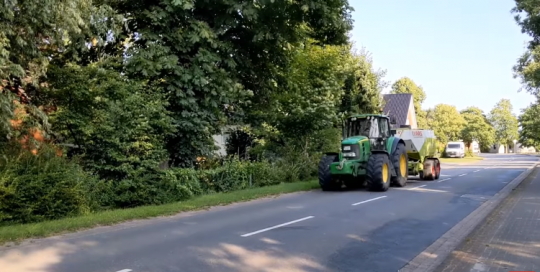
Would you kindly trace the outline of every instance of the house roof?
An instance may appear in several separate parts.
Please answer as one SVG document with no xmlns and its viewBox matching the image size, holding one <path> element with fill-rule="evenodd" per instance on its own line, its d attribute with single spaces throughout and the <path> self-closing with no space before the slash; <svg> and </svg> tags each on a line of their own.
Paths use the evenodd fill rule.
<svg viewBox="0 0 540 272">
<path fill-rule="evenodd" d="M 383 97 L 385 104 L 383 111 L 385 115 L 393 116 L 396 120 L 395 126 L 398 128 L 403 125 L 406 125 L 411 101 L 413 98 L 412 94 L 384 94 Z"/>
</svg>

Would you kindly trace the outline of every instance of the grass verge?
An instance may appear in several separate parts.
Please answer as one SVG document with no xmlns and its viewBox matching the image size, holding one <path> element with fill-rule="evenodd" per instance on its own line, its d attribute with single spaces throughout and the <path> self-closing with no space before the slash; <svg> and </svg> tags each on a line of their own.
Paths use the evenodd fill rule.
<svg viewBox="0 0 540 272">
<path fill-rule="evenodd" d="M 10 242 L 19 242 L 24 239 L 33 238 L 40 238 L 87 229 L 99 226 L 112 225 L 130 220 L 172 215 L 182 212 L 200 210 L 206 209 L 215 206 L 225 205 L 238 202 L 243 202 L 260 198 L 288 193 L 312 190 L 320 187 L 318 182 L 314 180 L 306 182 L 284 183 L 278 185 L 242 190 L 226 193 L 219 193 L 201 196 L 186 201 L 154 206 L 144 206 L 135 208 L 104 211 L 81 216 L 37 223 L 4 226 L 0 226 L 0 245 Z"/>
<path fill-rule="evenodd" d="M 474 156 L 476 157 L 455 158 L 439 158 L 440 161 L 446 163 L 466 163 L 477 162 L 485 159 L 482 157 Z"/>
</svg>

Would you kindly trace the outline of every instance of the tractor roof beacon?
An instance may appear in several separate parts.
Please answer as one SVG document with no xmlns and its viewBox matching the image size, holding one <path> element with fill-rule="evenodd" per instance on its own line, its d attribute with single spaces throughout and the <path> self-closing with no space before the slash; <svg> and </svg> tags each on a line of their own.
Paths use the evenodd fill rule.
<svg viewBox="0 0 540 272">
<path fill-rule="evenodd" d="M 319 182 L 322 190 L 327 191 L 340 189 L 344 186 L 349 188 L 364 187 L 372 191 L 387 191 L 391 185 L 399 187 L 406 186 L 408 175 L 419 175 L 424 179 L 438 179 L 440 175 L 440 163 L 436 156 L 433 131 L 425 130 L 412 130 L 404 128 L 397 130 L 391 129 L 391 117 L 380 114 L 357 114 L 346 119 L 343 123 L 343 134 L 340 153 L 325 153 L 319 164 Z M 430 169 L 426 173 L 425 169 Z M 423 146 L 427 143 L 427 147 Z"/>
</svg>

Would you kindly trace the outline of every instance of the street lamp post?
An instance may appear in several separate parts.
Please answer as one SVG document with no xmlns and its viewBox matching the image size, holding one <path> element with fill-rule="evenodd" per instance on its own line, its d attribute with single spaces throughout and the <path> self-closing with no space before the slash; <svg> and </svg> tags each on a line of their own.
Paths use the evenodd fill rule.
<svg viewBox="0 0 540 272">
<path fill-rule="evenodd" d="M 514 139 L 513 141 L 514 145 L 513 148 L 514 150 L 513 152 L 515 155 L 516 151 L 516 146 L 517 140 Z"/>
</svg>

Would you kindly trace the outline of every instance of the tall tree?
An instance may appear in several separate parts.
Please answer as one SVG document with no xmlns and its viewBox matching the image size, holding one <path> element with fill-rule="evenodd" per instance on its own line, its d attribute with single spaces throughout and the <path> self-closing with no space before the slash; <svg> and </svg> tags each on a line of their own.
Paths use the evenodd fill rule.
<svg viewBox="0 0 540 272">
<path fill-rule="evenodd" d="M 91 8 L 91 0 L 79 0 L 69 1 L 55 0 L 41 1 L 21 0 L 19 1 L 3 1 L 0 5 L 0 102 L 2 106 L 0 113 L 0 133 L 4 134 L 1 139 L 9 138 L 14 135 L 19 136 L 30 130 L 48 131 L 49 127 L 46 116 L 34 103 L 34 98 L 39 88 L 39 80 L 46 72 L 51 56 L 66 49 L 70 44 L 70 37 L 79 33 L 86 28 L 90 19 L 88 15 Z M 9 123 L 14 119 L 17 123 L 16 127 Z M 12 103 L 15 99 L 19 100 L 17 104 Z"/>
<path fill-rule="evenodd" d="M 522 145 L 527 146 L 532 146 L 538 149 L 540 148 L 540 119 L 537 117 L 540 116 L 540 105 L 537 103 L 533 103 L 526 108 L 522 110 L 522 114 L 520 115 L 518 119 L 521 129 L 519 133 L 519 140 Z"/>
<path fill-rule="evenodd" d="M 437 104 L 432 112 L 431 127 L 435 133 L 441 146 L 445 146 L 447 142 L 452 141 L 459 140 L 461 136 L 461 132 L 465 126 L 466 122 L 463 118 L 458 111 L 455 106 L 444 104 Z"/>
<path fill-rule="evenodd" d="M 404 93 L 408 93 L 413 95 L 413 101 L 417 118 L 418 128 L 427 128 L 426 112 L 422 111 L 422 104 L 426 98 L 426 95 L 422 87 L 418 85 L 411 79 L 407 77 L 404 77 L 399 79 L 392 85 L 392 89 L 391 93 L 395 94 Z"/>
<path fill-rule="evenodd" d="M 128 18 L 125 36 L 131 36 L 133 40 L 128 53 L 129 59 L 126 74 L 131 78 L 149 80 L 151 85 L 168 96 L 169 108 L 178 132 L 167 140 L 172 164 L 190 167 L 194 163 L 197 155 L 210 153 L 213 148 L 212 134 L 217 133 L 231 116 L 241 116 L 246 111 L 252 123 L 261 122 L 272 102 L 273 92 L 286 87 L 285 72 L 289 67 L 296 48 L 310 38 L 318 45 L 343 44 L 347 42 L 347 33 L 353 26 L 350 18 L 351 8 L 346 0 L 325 1 L 321 0 L 277 1 L 270 0 L 256 1 L 240 1 L 220 0 L 216 1 L 170 0 L 157 1 L 142 0 L 122 1 L 106 0 L 113 7 Z"/>
<path fill-rule="evenodd" d="M 513 67 L 514 71 L 514 77 L 520 78 L 524 89 L 530 93 L 538 96 L 540 88 L 540 12 L 540 0 L 515 0 L 516 5 L 511 11 L 516 14 L 515 19 L 517 23 L 522 29 L 522 33 L 525 33 L 532 37 L 528 44 L 528 48 L 524 54 L 518 59 L 518 63 Z"/>
<path fill-rule="evenodd" d="M 279 133 L 280 141 L 285 142 L 292 141 L 294 145 L 301 148 L 302 153 L 307 154 L 311 144 L 311 140 L 315 133 L 334 126 L 338 120 L 338 112 L 343 94 L 344 81 L 347 75 L 346 70 L 351 68 L 347 67 L 349 46 L 329 46 L 323 47 L 312 44 L 308 44 L 305 48 L 299 49 L 287 73 L 288 80 L 286 88 L 274 94 L 272 110 L 268 112 L 266 119 L 271 126 L 276 128 Z"/>
<path fill-rule="evenodd" d="M 508 146 L 512 144 L 513 140 L 517 140 L 519 136 L 518 131 L 518 121 L 516 117 L 512 112 L 513 108 L 509 99 L 501 99 L 494 107 L 491 111 L 488 117 L 495 130 L 496 136 L 495 138 L 496 142 L 505 146 L 506 150 L 508 150 Z"/>
<path fill-rule="evenodd" d="M 482 110 L 476 107 L 469 107 L 459 112 L 466 122 L 466 123 L 462 131 L 462 137 L 465 143 L 470 147 L 470 145 L 474 140 L 478 141 L 482 150 L 486 150 L 490 148 L 493 144 L 495 140 L 495 132 L 493 127 L 488 121 Z"/>
<path fill-rule="evenodd" d="M 342 114 L 346 115 L 354 113 L 375 113 L 379 111 L 381 102 L 381 91 L 386 87 L 387 82 L 383 80 L 386 73 L 386 70 L 376 70 L 374 69 L 372 60 L 370 55 L 364 50 L 357 52 L 351 50 L 345 69 L 346 71 L 346 77 L 344 85 L 344 92 L 340 110 Z"/>
</svg>

